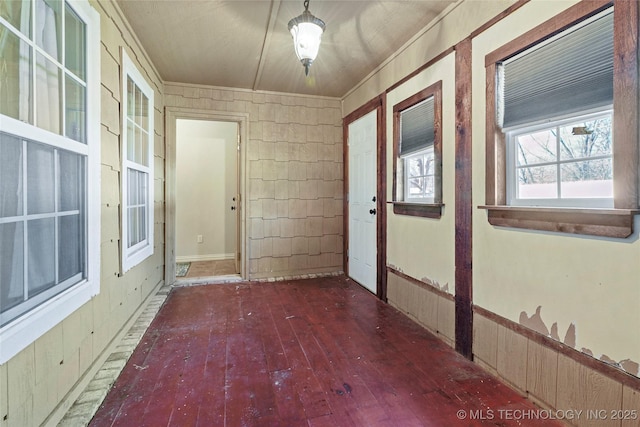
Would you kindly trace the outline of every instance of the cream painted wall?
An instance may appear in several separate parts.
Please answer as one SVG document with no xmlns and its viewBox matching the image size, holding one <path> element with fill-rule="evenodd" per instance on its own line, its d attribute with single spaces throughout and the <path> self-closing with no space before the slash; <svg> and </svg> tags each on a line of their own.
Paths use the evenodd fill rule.
<svg viewBox="0 0 640 427">
<path fill-rule="evenodd" d="M 451 53 L 441 60 L 402 85 L 388 93 L 386 101 L 387 113 L 386 117 L 387 187 L 387 201 L 393 200 L 392 190 L 393 186 L 393 117 L 392 113 L 394 105 L 437 82 L 442 80 L 442 135 L 443 187 L 442 191 L 444 207 L 441 219 L 432 219 L 394 214 L 392 205 L 387 205 L 387 263 L 403 273 L 431 284 L 450 293 L 454 293 L 455 288 L 454 247 L 455 218 L 454 214 L 455 126 L 455 83 L 454 78 L 455 54 Z"/>
<path fill-rule="evenodd" d="M 518 323 L 522 311 L 531 317 L 540 305 L 542 319 L 549 330 L 555 322 L 562 341 L 570 325 L 576 325 L 576 349 L 588 349 L 597 359 L 604 355 L 618 362 L 628 359 L 640 364 L 640 342 L 637 332 L 640 328 L 640 243 L 638 236 L 640 218 L 636 217 L 635 234 L 626 239 L 608 239 L 566 234 L 529 231 L 493 227 L 487 222 L 486 211 L 474 209 L 473 233 L 473 267 L 474 303 Z M 485 82 L 484 58 L 486 54 L 571 6 L 574 2 L 534 2 L 529 3 L 473 40 L 473 88 L 484 88 Z M 485 98 L 477 90 L 473 99 L 473 207 L 484 204 L 484 168 Z"/>
<path fill-rule="evenodd" d="M 398 51 L 346 95 L 343 100 L 343 117 L 380 94 L 415 70 L 467 37 L 476 29 L 505 10 L 518 0 L 467 0 L 456 3 L 444 11 L 434 23 L 412 38 L 403 48 Z"/>
<path fill-rule="evenodd" d="M 564 340 L 567 331 L 572 323 L 576 330 L 576 349 L 592 352 L 595 358 L 607 357 L 619 362 L 627 360 L 640 363 L 640 340 L 636 337 L 640 326 L 640 244 L 639 237 L 640 217 L 636 216 L 634 235 L 626 239 L 609 239 L 557 233 L 548 233 L 493 227 L 488 223 L 486 212 L 476 207 L 484 204 L 485 165 L 485 82 L 484 57 L 489 52 L 573 5 L 576 1 L 534 1 L 526 4 L 473 39 L 472 102 L 473 214 L 473 303 L 517 323 L 523 313 L 530 317 L 541 307 L 541 318 L 550 331 L 555 323 L 560 340 Z M 388 206 L 388 263 L 413 278 L 435 280 L 441 285 L 448 283 L 450 292 L 454 289 L 453 216 L 453 134 L 455 126 L 450 112 L 445 113 L 443 151 L 443 192 L 446 206 L 442 220 L 436 221 L 408 217 L 400 218 L 393 215 L 392 208 Z M 482 1 L 467 0 L 458 3 L 443 14 L 439 22 L 428 28 L 343 98 L 343 112 L 345 116 L 399 81 L 440 53 L 453 46 L 514 3 L 510 1 Z M 428 73 L 441 73 L 446 88 L 454 75 L 454 65 L 446 58 L 389 94 L 387 102 L 387 183 L 391 200 L 392 105 L 404 97 L 397 95 L 402 91 L 409 95 L 436 78 Z M 443 252 L 430 252 L 430 246 L 419 243 L 428 239 L 443 248 Z M 443 103 L 452 102 L 453 90 L 450 85 L 443 93 Z"/>
<path fill-rule="evenodd" d="M 162 81 L 124 20 L 116 3 L 110 0 L 90 1 L 100 15 L 100 67 L 101 93 L 100 99 L 101 119 L 100 141 L 96 141 L 101 148 L 101 188 L 92 188 L 88 191 L 99 191 L 101 200 L 101 268 L 100 293 L 10 360 L 0 366 L 0 427 L 20 426 L 56 425 L 104 361 L 118 338 L 125 333 L 126 327 L 147 301 L 163 283 L 164 263 L 164 130 L 163 126 L 164 92 Z M 121 163 L 120 132 L 121 128 L 120 105 L 122 101 L 120 48 L 125 47 L 128 55 L 154 90 L 155 129 L 154 148 L 154 208 L 154 254 L 122 275 L 120 267 L 120 185 Z"/>
<path fill-rule="evenodd" d="M 176 165 L 176 256 L 178 261 L 233 259 L 237 245 L 237 228 L 236 211 L 231 211 L 231 206 L 235 204 L 232 199 L 237 196 L 238 177 L 237 172 L 237 147 L 238 125 L 234 122 L 219 122 L 199 120 L 177 120 Z M 197 235 L 204 237 L 202 243 L 197 242 Z"/>
</svg>

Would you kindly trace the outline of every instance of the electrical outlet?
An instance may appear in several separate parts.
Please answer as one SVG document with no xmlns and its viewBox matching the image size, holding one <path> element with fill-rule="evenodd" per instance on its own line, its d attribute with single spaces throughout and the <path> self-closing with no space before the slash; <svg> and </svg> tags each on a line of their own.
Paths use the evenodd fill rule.
<svg viewBox="0 0 640 427">
<path fill-rule="evenodd" d="M 197 235 L 197 243 L 203 243 L 203 235 Z"/>
</svg>

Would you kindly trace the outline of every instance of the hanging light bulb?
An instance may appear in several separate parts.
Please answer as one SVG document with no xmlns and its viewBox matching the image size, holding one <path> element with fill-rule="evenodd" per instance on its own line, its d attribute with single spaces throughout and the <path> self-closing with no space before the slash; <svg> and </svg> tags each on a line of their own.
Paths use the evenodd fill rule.
<svg viewBox="0 0 640 427">
<path fill-rule="evenodd" d="M 320 19 L 311 14 L 308 9 L 309 4 L 309 0 L 304 0 L 305 11 L 300 15 L 290 20 L 288 24 L 288 28 L 293 38 L 295 51 L 298 58 L 305 68 L 305 75 L 309 75 L 309 68 L 316 57 L 318 53 L 322 34 L 325 28 L 325 23 Z"/>
</svg>

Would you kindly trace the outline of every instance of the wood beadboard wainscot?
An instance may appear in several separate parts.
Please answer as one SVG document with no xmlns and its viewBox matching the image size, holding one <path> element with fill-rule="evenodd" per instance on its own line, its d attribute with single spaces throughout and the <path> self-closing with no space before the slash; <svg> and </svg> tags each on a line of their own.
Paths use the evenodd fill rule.
<svg viewBox="0 0 640 427">
<path fill-rule="evenodd" d="M 388 303 L 436 335 L 451 347 L 455 347 L 455 304 L 453 295 L 443 291 L 432 285 L 411 277 L 387 265 L 388 276 L 387 281 L 387 299 Z"/>
<path fill-rule="evenodd" d="M 635 427 L 640 426 L 640 379 L 606 363 L 600 361 L 571 347 L 475 305 L 473 338 L 474 362 L 495 375 L 541 407 L 550 409 L 558 414 L 572 412 L 573 419 L 566 419 L 568 424 L 578 426 L 602 426 Z"/>
</svg>

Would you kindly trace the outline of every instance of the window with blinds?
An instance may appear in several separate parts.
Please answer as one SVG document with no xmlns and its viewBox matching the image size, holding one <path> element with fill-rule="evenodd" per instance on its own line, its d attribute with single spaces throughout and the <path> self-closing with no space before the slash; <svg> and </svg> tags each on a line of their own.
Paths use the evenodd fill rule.
<svg viewBox="0 0 640 427">
<path fill-rule="evenodd" d="M 582 114 L 586 112 L 609 108 L 613 102 L 613 7 L 606 11 L 504 61 L 497 66 L 497 125 L 504 129 Z"/>
<path fill-rule="evenodd" d="M 612 121 L 614 57 L 613 30 L 613 9 L 606 10 L 498 64 L 497 69 L 497 123 L 507 134 L 507 200 L 510 205 L 531 206 L 594 207 L 613 207 L 613 148 Z"/>
<path fill-rule="evenodd" d="M 395 104 L 393 108 L 394 149 L 393 182 L 393 193 L 394 213 L 398 214 L 435 218 L 440 218 L 442 205 L 442 146 L 441 126 L 442 120 L 442 81 L 438 81 Z"/>
</svg>

